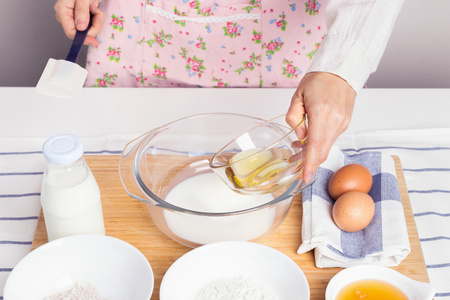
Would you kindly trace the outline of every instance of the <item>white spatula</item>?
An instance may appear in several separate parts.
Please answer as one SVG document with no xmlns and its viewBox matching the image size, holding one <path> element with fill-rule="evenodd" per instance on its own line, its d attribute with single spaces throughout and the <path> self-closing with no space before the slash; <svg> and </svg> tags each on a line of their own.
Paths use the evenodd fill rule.
<svg viewBox="0 0 450 300">
<path fill-rule="evenodd" d="M 80 52 L 83 45 L 92 21 L 92 14 L 87 29 L 84 31 L 77 31 L 68 54 L 65 60 L 57 60 L 50 58 L 40 78 L 36 87 L 36 91 L 43 94 L 63 98 L 68 98 L 76 96 L 80 93 L 87 76 L 88 71 L 76 63 Z"/>
</svg>

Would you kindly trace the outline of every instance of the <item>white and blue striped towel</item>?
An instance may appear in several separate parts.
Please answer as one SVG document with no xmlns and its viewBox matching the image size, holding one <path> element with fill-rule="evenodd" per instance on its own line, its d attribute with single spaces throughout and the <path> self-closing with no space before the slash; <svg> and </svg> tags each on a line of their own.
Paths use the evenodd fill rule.
<svg viewBox="0 0 450 300">
<path fill-rule="evenodd" d="M 450 251 L 444 251 L 450 248 L 450 128 L 430 128 L 428 129 L 390 130 L 363 132 L 342 135 L 336 143 L 344 153 L 351 155 L 360 154 L 367 152 L 378 151 L 388 156 L 396 155 L 400 158 L 427 268 L 431 283 L 436 289 L 435 300 L 450 300 Z M 29 252 L 40 209 L 39 196 L 44 161 L 41 151 L 42 144 L 47 137 L 34 138 L 28 137 L 18 138 L 0 137 L 0 300 L 3 299 L 3 286 L 14 265 Z M 82 137 L 87 154 L 119 154 L 126 143 L 138 135 L 107 135 L 103 136 Z"/>
<path fill-rule="evenodd" d="M 316 182 L 303 192 L 303 207 L 302 244 L 298 250 L 300 254 L 314 249 L 316 266 L 321 268 L 328 267 L 346 267 L 364 263 L 388 266 L 397 266 L 410 252 L 410 247 L 404 213 L 399 190 L 394 161 L 390 156 L 374 151 L 351 155 L 344 154 L 338 147 L 333 146 L 328 158 L 319 168 Z M 356 163 L 366 166 L 372 174 L 373 184 L 369 194 L 375 202 L 375 214 L 370 224 L 363 230 L 352 233 L 341 230 L 334 223 L 331 213 L 334 201 L 328 194 L 328 182 L 334 172 L 343 166 L 352 163 Z"/>
</svg>

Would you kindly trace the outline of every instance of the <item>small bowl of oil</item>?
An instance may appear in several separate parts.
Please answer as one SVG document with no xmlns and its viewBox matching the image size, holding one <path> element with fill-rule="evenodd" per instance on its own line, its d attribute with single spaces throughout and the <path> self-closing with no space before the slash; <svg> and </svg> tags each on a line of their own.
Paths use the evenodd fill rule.
<svg viewBox="0 0 450 300">
<path fill-rule="evenodd" d="M 299 141 L 294 130 L 298 127 L 305 125 L 306 115 L 294 129 L 288 126 L 285 121 L 286 116 L 282 115 L 262 123 L 246 131 L 235 138 L 218 151 L 210 160 L 210 167 L 227 185 L 230 189 L 242 194 L 261 194 L 272 193 L 296 182 L 296 192 L 303 190 L 307 185 L 302 180 L 302 176 L 306 150 L 306 138 Z M 314 180 L 307 184 L 311 184 Z"/>
<path fill-rule="evenodd" d="M 360 265 L 347 268 L 341 271 L 334 276 L 327 285 L 325 299 L 328 300 L 351 300 L 355 299 L 374 300 L 430 300 L 434 298 L 435 290 L 431 284 L 414 280 L 388 267 L 373 265 Z"/>
</svg>

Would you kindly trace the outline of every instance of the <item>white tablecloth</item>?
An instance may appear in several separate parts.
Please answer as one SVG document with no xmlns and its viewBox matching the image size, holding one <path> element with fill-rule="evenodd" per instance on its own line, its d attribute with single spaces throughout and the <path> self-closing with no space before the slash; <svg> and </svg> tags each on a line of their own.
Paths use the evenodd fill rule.
<svg viewBox="0 0 450 300">
<path fill-rule="evenodd" d="M 82 95 L 74 99 L 66 100 L 51 98 L 36 94 L 32 88 L 0 88 L 0 300 L 6 279 L 15 265 L 30 249 L 40 209 L 39 197 L 44 161 L 41 151 L 42 143 L 51 135 L 62 133 L 75 134 L 83 140 L 87 154 L 119 154 L 129 140 L 155 127 L 188 115 L 207 112 L 237 112 L 267 118 L 286 112 L 293 90 L 287 89 L 234 89 L 219 90 L 215 89 L 85 89 Z M 358 97 L 352 122 L 348 130 L 339 138 L 337 145 L 347 153 L 352 154 L 364 151 L 378 150 L 390 155 L 399 155 L 402 164 L 429 276 L 437 292 L 435 299 L 450 299 L 450 250 L 450 227 L 450 120 L 447 116 L 450 109 L 450 90 L 368 90 L 362 91 Z"/>
</svg>

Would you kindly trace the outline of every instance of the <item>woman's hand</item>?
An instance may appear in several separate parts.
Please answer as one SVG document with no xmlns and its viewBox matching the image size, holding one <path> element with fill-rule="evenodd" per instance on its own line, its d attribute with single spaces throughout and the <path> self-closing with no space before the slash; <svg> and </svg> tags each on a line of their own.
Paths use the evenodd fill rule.
<svg viewBox="0 0 450 300">
<path fill-rule="evenodd" d="M 68 38 L 73 39 L 77 30 L 82 31 L 86 30 L 90 17 L 91 12 L 93 15 L 92 23 L 84 44 L 97 46 L 98 42 L 95 37 L 100 31 L 102 27 L 104 19 L 104 14 L 98 7 L 99 0 L 57 0 L 54 6 L 57 21 L 61 24 L 65 33 Z"/>
<path fill-rule="evenodd" d="M 308 182 L 321 163 L 325 161 L 332 146 L 336 140 L 347 128 L 350 122 L 356 97 L 356 93 L 353 89 L 345 80 L 338 76 L 330 73 L 322 72 L 313 72 L 305 75 L 292 98 L 291 104 L 288 110 L 286 118 L 287 123 L 293 128 L 300 122 L 303 115 L 307 113 L 308 125 L 307 133 L 305 126 L 301 126 L 295 131 L 300 140 L 307 136 L 306 154 L 305 163 L 303 173 L 303 181 Z"/>
</svg>

